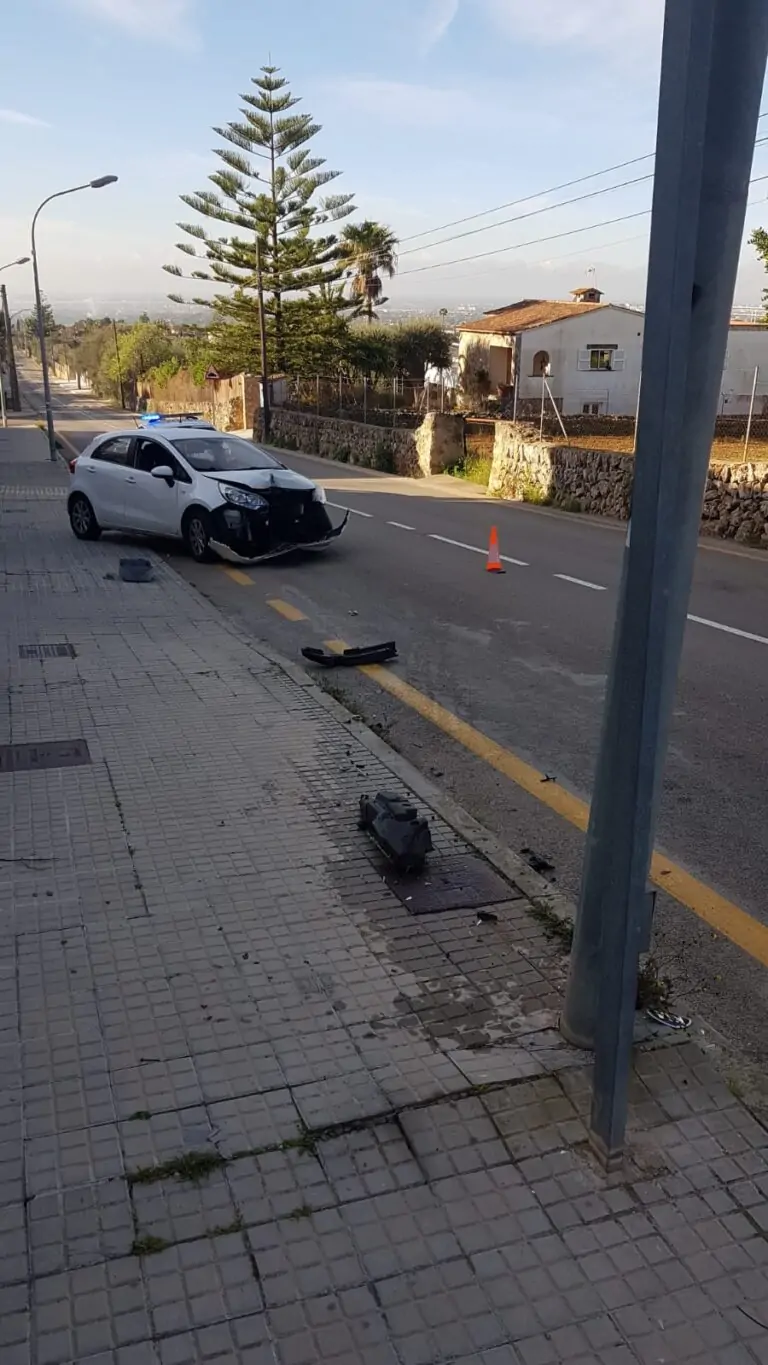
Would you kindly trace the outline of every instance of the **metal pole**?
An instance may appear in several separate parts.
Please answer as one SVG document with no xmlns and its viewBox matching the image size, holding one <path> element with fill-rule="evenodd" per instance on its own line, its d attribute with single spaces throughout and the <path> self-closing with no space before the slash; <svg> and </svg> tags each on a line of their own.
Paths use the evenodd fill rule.
<svg viewBox="0 0 768 1365">
<path fill-rule="evenodd" d="M 642 388 L 642 369 L 638 385 L 633 440 L 633 456 L 636 452 L 637 446 L 637 434 L 639 417 L 640 403 L 640 399 Z"/>
<path fill-rule="evenodd" d="M 57 458 L 57 453 L 54 428 L 50 385 L 48 369 L 43 306 L 40 288 L 35 238 L 35 227 L 39 209 L 33 219 L 31 231 L 31 247 L 37 320 L 43 382 L 46 425 L 50 461 L 55 462 Z"/>
<path fill-rule="evenodd" d="M 339 372 L 338 379 L 338 414 L 341 419 L 343 408 L 343 402 L 342 385 L 343 381 L 341 372 Z"/>
<path fill-rule="evenodd" d="M 0 363 L 0 418 L 3 429 L 7 428 L 7 421 L 3 366 Z"/>
<path fill-rule="evenodd" d="M 397 384 L 396 376 L 393 379 L 393 397 L 392 420 L 393 430 L 396 426 L 396 420 Z"/>
<path fill-rule="evenodd" d="M 643 361 L 631 527 L 628 535 L 579 904 L 562 1027 L 566 1037 L 582 1046 L 596 1045 L 591 1140 L 608 1166 L 622 1152 L 635 1010 L 638 959 L 648 927 L 646 887 L 664 752 L 680 657 L 744 221 L 752 156 L 768 49 L 768 7 L 763 0 L 668 0 L 666 7 Z"/>
<path fill-rule="evenodd" d="M 112 319 L 116 360 L 118 375 L 121 408 L 125 410 L 125 403 L 123 382 L 117 332 L 116 319 Z"/>
<path fill-rule="evenodd" d="M 546 385 L 546 378 L 543 370 L 542 372 L 541 406 L 540 423 L 540 443 L 543 439 L 543 431 L 545 407 Z"/>
<path fill-rule="evenodd" d="M 320 411 L 320 376 L 316 374 L 316 413 L 319 417 Z"/>
<path fill-rule="evenodd" d="M 367 425 L 367 397 L 368 381 L 367 376 L 364 376 L 363 381 L 363 423 Z"/>
<path fill-rule="evenodd" d="M 441 370 L 440 389 L 440 409 L 441 415 L 444 411 L 445 383 L 444 372 Z"/>
<path fill-rule="evenodd" d="M 745 435 L 744 458 L 746 459 L 749 445 L 756 393 L 759 371 L 759 366 L 756 366 L 754 372 L 747 426 Z"/>
<path fill-rule="evenodd" d="M 10 385 L 10 406 L 12 410 L 17 412 L 21 410 L 18 376 L 16 365 L 12 326 L 8 306 L 6 287 L 3 283 L 0 287 L 0 295 L 4 324 Z"/>
<path fill-rule="evenodd" d="M 271 396 L 269 390 L 269 380 L 266 326 L 264 307 L 263 279 L 261 259 L 261 243 L 260 238 L 257 234 L 256 241 L 256 266 L 259 321 L 262 403 L 262 440 L 268 441 L 271 429 Z"/>
</svg>

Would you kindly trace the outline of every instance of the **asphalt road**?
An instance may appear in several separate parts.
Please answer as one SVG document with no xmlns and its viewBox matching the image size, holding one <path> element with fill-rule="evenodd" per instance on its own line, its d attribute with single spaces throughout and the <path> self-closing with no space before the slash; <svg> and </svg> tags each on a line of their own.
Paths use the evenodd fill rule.
<svg viewBox="0 0 768 1365">
<path fill-rule="evenodd" d="M 407 482 L 284 452 L 284 462 L 324 483 L 330 503 L 353 509 L 347 531 L 334 548 L 321 556 L 292 557 L 230 576 L 220 567 L 197 567 L 170 543 L 162 547 L 186 578 L 256 635 L 297 660 L 301 645 L 342 638 L 352 645 L 396 638 L 400 659 L 397 669 L 408 682 L 572 791 L 588 800 L 598 737 L 625 528 L 545 510 L 491 502 L 454 480 Z M 764 700 L 768 673 L 768 564 L 761 554 L 704 545 L 698 555 L 684 652 L 664 783 L 657 842 L 676 861 L 762 922 L 768 923 L 765 883 L 768 849 L 764 788 L 768 769 L 768 722 Z M 338 670 L 320 679 L 517 851 L 529 849 L 552 865 L 555 882 L 571 898 L 577 895 L 583 842 L 581 833 L 359 673 Z M 756 1060 L 768 1057 L 765 1023 L 766 970 L 714 933 L 688 910 L 662 895 L 656 917 L 655 942 L 660 965 L 673 977 L 677 1002 L 701 1014 Z M 78 449 L 108 424 L 97 404 L 56 387 L 57 422 Z M 484 554 L 492 521 L 499 527 L 504 576 L 485 573 Z M 266 602 L 276 599 L 296 607 L 307 619 L 288 621 Z M 24 380 L 32 401 L 40 402 L 35 375 Z"/>
</svg>

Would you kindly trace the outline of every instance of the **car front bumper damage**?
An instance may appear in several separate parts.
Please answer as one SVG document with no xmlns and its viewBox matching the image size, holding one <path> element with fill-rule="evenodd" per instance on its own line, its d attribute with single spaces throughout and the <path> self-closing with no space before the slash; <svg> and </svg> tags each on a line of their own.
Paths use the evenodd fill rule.
<svg viewBox="0 0 768 1365">
<path fill-rule="evenodd" d="M 211 548 L 222 558 L 230 562 L 249 564 L 278 557 L 299 549 L 314 550 L 324 549 L 341 535 L 349 518 L 348 511 L 338 527 L 333 526 L 324 504 L 306 498 L 300 503 L 288 503 L 256 512 L 224 504 L 212 514 Z"/>
</svg>

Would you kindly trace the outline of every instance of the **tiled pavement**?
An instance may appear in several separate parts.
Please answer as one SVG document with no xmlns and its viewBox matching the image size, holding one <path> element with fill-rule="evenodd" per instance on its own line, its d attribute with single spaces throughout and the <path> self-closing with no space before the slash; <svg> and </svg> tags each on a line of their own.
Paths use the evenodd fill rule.
<svg viewBox="0 0 768 1365">
<path fill-rule="evenodd" d="M 358 794 L 403 785 L 323 698 L 238 635 L 158 559 L 154 584 L 124 585 L 116 575 L 121 544 L 77 545 L 65 524 L 66 475 L 48 464 L 37 432 L 0 433 L 0 597 L 6 669 L 1 743 L 86 740 L 90 764 L 0 773 L 0 1365 L 387 1365 L 707 1362 L 734 1365 L 768 1361 L 768 1136 L 691 1043 L 638 1053 L 627 1164 L 621 1180 L 606 1181 L 590 1159 L 585 1139 L 590 1075 L 554 1030 L 564 964 L 516 884 L 504 884 L 488 925 L 464 908 L 416 918 L 389 886 L 355 819 Z M 470 854 L 460 837 L 435 815 L 435 870 Z M 74 657 L 20 658 L 19 645 L 71 644 Z"/>
</svg>

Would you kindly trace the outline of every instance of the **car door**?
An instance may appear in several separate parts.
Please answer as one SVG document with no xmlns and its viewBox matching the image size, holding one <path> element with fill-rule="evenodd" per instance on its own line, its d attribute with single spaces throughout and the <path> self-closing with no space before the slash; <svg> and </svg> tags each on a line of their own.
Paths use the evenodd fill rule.
<svg viewBox="0 0 768 1365">
<path fill-rule="evenodd" d="M 77 465 L 77 474 L 84 492 L 90 501 L 99 524 L 105 529 L 117 529 L 126 527 L 125 508 L 127 486 L 126 482 L 132 453 L 133 437 L 127 433 L 104 439 L 93 449 L 88 457 L 79 457 Z"/>
<path fill-rule="evenodd" d="M 181 487 L 190 481 L 189 476 L 169 449 L 158 441 L 148 437 L 137 437 L 134 442 L 133 468 L 129 470 L 126 482 L 126 517 L 131 528 L 149 534 L 179 536 L 181 518 L 179 506 Z M 152 470 L 161 466 L 170 467 L 174 476 L 172 481 L 153 476 Z"/>
</svg>

